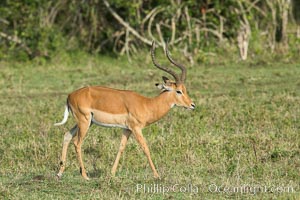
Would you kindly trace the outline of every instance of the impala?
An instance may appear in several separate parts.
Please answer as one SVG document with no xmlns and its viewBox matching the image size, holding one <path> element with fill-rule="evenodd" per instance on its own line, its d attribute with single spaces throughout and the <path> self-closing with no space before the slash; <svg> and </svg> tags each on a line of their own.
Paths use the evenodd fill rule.
<svg viewBox="0 0 300 200">
<path fill-rule="evenodd" d="M 132 91 L 124 90 L 120 90 L 99 86 L 90 86 L 79 89 L 68 95 L 67 102 L 64 113 L 64 118 L 60 123 L 56 123 L 55 127 L 66 123 L 70 111 L 75 118 L 76 124 L 71 130 L 65 133 L 64 138 L 60 165 L 60 169 L 57 175 L 58 179 L 62 176 L 65 166 L 68 145 L 73 138 L 75 149 L 80 166 L 80 172 L 84 179 L 89 179 L 86 172 L 82 159 L 81 148 L 84 139 L 90 126 L 94 124 L 106 127 L 118 127 L 123 129 L 123 132 L 119 149 L 111 171 L 112 175 L 115 175 L 121 155 L 125 148 L 128 139 L 132 133 L 141 147 L 147 158 L 155 178 L 160 177 L 152 161 L 149 149 L 145 140 L 142 134 L 142 129 L 147 126 L 157 121 L 167 114 L 170 109 L 175 105 L 187 108 L 192 110 L 196 107 L 188 95 L 184 82 L 186 78 L 186 67 L 175 62 L 170 56 L 167 44 L 165 49 L 166 55 L 170 62 L 181 70 L 180 76 L 170 69 L 162 66 L 157 63 L 155 59 L 155 44 L 153 41 L 151 51 L 151 55 L 153 63 L 157 68 L 173 76 L 175 82 L 171 81 L 167 78 L 163 76 L 163 84 L 155 84 L 161 91 L 159 95 L 153 98 L 145 97 Z"/>
</svg>

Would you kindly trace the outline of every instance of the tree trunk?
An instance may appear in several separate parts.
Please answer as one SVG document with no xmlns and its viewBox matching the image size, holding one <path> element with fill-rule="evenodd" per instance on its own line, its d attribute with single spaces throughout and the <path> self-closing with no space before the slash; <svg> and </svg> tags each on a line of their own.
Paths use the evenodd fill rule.
<svg viewBox="0 0 300 200">
<path fill-rule="evenodd" d="M 288 48 L 288 38 L 287 33 L 288 17 L 288 13 L 290 6 L 290 0 L 281 0 L 281 5 L 278 6 L 282 6 L 282 11 L 281 15 L 282 19 L 281 30 L 281 41 L 283 46 L 282 46 L 284 50 L 287 50 Z"/>
</svg>

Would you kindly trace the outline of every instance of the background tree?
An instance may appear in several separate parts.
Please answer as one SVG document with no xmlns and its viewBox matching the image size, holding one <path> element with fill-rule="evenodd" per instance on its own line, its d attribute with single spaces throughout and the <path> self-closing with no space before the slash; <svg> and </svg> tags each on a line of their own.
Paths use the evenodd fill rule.
<svg viewBox="0 0 300 200">
<path fill-rule="evenodd" d="M 238 49 L 242 59 L 246 59 L 249 51 L 253 51 L 253 41 L 263 51 L 275 53 L 275 49 L 288 49 L 289 28 L 295 28 L 289 25 L 288 14 L 290 10 L 293 12 L 299 28 L 299 8 L 298 1 L 293 1 L 293 9 L 290 9 L 291 0 L 232 0 L 228 1 L 220 0 L 210 0 L 190 1 L 172 0 L 168 1 L 154 0 L 143 1 L 139 0 L 130 1 L 110 0 L 85 0 L 81 1 L 69 0 L 48 1 L 44 0 L 17 0 L 13 1 L 3 0 L 0 4 L 0 58 L 9 58 L 9 54 L 23 59 L 39 57 L 51 58 L 56 51 L 74 51 L 79 50 L 94 53 L 113 53 L 130 55 L 146 45 L 150 45 L 152 40 L 156 40 L 159 45 L 163 45 L 169 38 L 169 44 L 179 46 L 183 54 L 192 64 L 200 52 L 215 52 L 223 46 L 224 42 Z M 300 32 L 298 27 L 298 38 Z"/>
</svg>

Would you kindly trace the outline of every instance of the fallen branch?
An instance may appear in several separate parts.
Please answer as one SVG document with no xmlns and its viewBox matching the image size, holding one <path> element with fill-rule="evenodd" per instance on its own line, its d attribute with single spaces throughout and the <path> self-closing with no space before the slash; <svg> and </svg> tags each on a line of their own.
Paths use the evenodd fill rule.
<svg viewBox="0 0 300 200">
<path fill-rule="evenodd" d="M 160 39 L 162 46 L 165 46 L 165 44 L 161 30 L 160 25 L 160 23 L 157 23 L 156 25 L 156 29 Z"/>
<path fill-rule="evenodd" d="M 3 24 L 9 25 L 9 21 L 5 20 L 7 19 L 1 18 L 0 17 L 0 22 L 5 23 Z"/>
<path fill-rule="evenodd" d="M 5 34 L 7 33 L 0 32 L 0 37 L 2 37 L 19 45 L 23 48 L 24 48 L 28 55 L 32 56 L 32 52 L 30 48 L 19 38 L 16 36 L 12 36 Z"/>
<path fill-rule="evenodd" d="M 108 0 L 103 0 L 104 4 L 107 8 L 108 10 L 119 23 L 123 25 L 126 29 L 139 39 L 146 44 L 151 45 L 152 43 L 151 41 L 144 37 L 143 37 L 134 29 L 126 22 L 112 9 L 107 1 Z"/>
<path fill-rule="evenodd" d="M 240 51 L 240 55 L 242 60 L 246 60 L 247 59 L 249 43 L 250 38 L 251 34 L 251 29 L 250 24 L 247 18 L 245 8 L 243 4 L 239 1 L 238 0 L 238 4 L 240 8 L 241 14 L 240 25 L 240 29 L 238 30 L 238 34 L 237 38 L 238 46 Z"/>
<path fill-rule="evenodd" d="M 176 28 L 176 24 L 174 16 L 171 21 L 172 32 L 170 44 L 173 44 L 175 40 Z"/>
<path fill-rule="evenodd" d="M 187 5 L 184 9 L 185 14 L 187 22 L 188 27 L 187 25 L 188 31 L 188 40 L 190 46 L 192 43 L 192 36 L 191 25 L 189 13 Z"/>
<path fill-rule="evenodd" d="M 258 6 L 256 5 L 262 0 L 257 0 L 253 2 L 252 2 L 248 0 L 247 1 L 243 1 L 248 4 L 249 4 L 249 6 L 246 10 L 246 12 L 251 12 L 249 11 L 253 8 L 263 15 L 265 18 L 267 15 L 267 13 L 262 9 Z"/>
<path fill-rule="evenodd" d="M 125 43 L 125 47 L 126 53 L 129 63 L 131 63 L 131 60 L 129 50 L 129 39 L 130 41 L 129 36 L 129 31 L 130 30 L 126 29 Z"/>
<path fill-rule="evenodd" d="M 238 32 L 237 40 L 240 53 L 241 58 L 242 60 L 246 60 L 247 58 L 248 52 L 249 40 L 251 32 L 250 31 L 250 27 L 246 24 L 241 24 L 240 30 Z"/>
<path fill-rule="evenodd" d="M 113 50 L 115 52 L 117 52 L 117 47 L 119 42 L 121 38 L 125 33 L 125 32 L 123 29 L 122 31 L 118 31 L 114 34 L 113 34 L 112 38 L 115 38 L 117 39 L 114 39 L 114 43 Z"/>
<path fill-rule="evenodd" d="M 160 8 L 158 7 L 156 7 L 150 11 L 142 21 L 141 26 L 140 27 L 142 28 L 140 28 L 143 36 L 144 32 L 144 28 L 146 21 L 150 19 L 153 14 Z"/>
<path fill-rule="evenodd" d="M 152 26 L 152 24 L 154 20 L 155 17 L 158 13 L 163 11 L 162 7 L 161 9 L 158 9 L 154 12 L 153 13 L 150 18 L 149 20 L 148 27 L 148 34 L 151 38 L 152 40 L 156 40 L 153 35 L 151 30 Z M 162 43 L 158 42 L 157 42 L 159 46 L 162 46 Z"/>
<path fill-rule="evenodd" d="M 222 37 L 222 33 L 221 33 L 216 30 L 208 28 L 200 28 L 200 31 L 207 32 L 209 32 L 216 36 L 218 39 L 219 37 L 219 41 L 221 41 L 223 36 Z"/>
</svg>

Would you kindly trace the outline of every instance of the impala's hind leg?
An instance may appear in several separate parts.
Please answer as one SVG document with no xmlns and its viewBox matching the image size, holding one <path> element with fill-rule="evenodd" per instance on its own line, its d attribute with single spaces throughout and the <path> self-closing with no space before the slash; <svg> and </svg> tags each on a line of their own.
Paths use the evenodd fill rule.
<svg viewBox="0 0 300 200">
<path fill-rule="evenodd" d="M 78 128 L 76 124 L 71 130 L 65 133 L 64 137 L 62 153 L 61 158 L 60 165 L 60 169 L 57 175 L 58 178 L 62 178 L 61 177 L 65 169 L 65 165 L 67 152 L 68 146 L 73 137 L 76 135 Z"/>
<path fill-rule="evenodd" d="M 125 129 L 122 135 L 121 141 L 118 153 L 117 155 L 113 166 L 111 172 L 113 176 L 115 175 L 116 171 L 120 158 L 122 154 L 125 149 L 128 139 L 131 133 L 131 131 L 127 129 Z"/>
<path fill-rule="evenodd" d="M 84 179 L 89 180 L 82 160 L 82 156 L 81 147 L 84 139 L 91 123 L 91 116 L 87 117 L 86 116 L 79 120 L 78 123 L 78 130 L 77 135 L 78 136 L 74 137 L 74 143 L 75 149 L 80 166 L 80 172 Z"/>
</svg>

